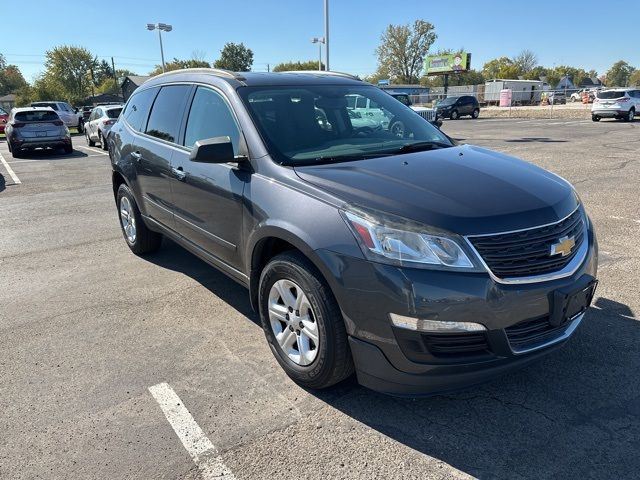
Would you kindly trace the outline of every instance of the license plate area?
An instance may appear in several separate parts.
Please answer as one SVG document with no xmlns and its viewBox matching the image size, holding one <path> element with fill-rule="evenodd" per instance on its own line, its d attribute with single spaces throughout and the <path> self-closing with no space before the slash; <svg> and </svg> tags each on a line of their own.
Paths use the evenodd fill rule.
<svg viewBox="0 0 640 480">
<path fill-rule="evenodd" d="M 558 289 L 552 293 L 551 306 L 551 311 L 549 319 L 549 323 L 554 326 L 560 326 L 574 319 L 585 311 L 589 307 L 594 296 L 598 281 L 592 277 L 588 277 L 586 281 L 577 287 L 573 286 L 573 289 Z"/>
</svg>

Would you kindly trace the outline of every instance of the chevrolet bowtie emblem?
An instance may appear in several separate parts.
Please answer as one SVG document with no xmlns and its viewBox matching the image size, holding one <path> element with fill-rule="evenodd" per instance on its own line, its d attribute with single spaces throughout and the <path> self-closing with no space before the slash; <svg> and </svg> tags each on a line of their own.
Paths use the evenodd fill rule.
<svg viewBox="0 0 640 480">
<path fill-rule="evenodd" d="M 550 255 L 553 256 L 560 254 L 562 257 L 569 255 L 572 251 L 572 250 L 575 245 L 575 239 L 572 235 L 571 237 L 566 236 L 559 239 L 557 243 L 551 245 Z"/>
</svg>

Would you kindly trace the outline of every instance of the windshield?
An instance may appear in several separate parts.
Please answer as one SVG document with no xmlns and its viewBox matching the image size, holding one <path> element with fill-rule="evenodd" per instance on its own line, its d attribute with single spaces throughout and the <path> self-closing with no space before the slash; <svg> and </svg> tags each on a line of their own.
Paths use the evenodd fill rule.
<svg viewBox="0 0 640 480">
<path fill-rule="evenodd" d="M 55 112 L 48 110 L 35 110 L 31 111 L 16 112 L 15 116 L 15 120 L 22 122 L 49 122 L 59 120 L 58 116 Z"/>
<path fill-rule="evenodd" d="M 106 110 L 106 115 L 111 119 L 117 119 L 120 114 L 122 110 L 122 108 L 112 108 L 114 109 L 110 109 Z"/>
<path fill-rule="evenodd" d="M 460 97 L 448 97 L 438 102 L 438 105 L 451 105 L 455 103 L 458 99 Z"/>
<path fill-rule="evenodd" d="M 599 99 L 615 99 L 620 98 L 625 96 L 625 92 L 623 91 L 602 91 L 597 94 L 597 95 Z"/>
<path fill-rule="evenodd" d="M 243 87 L 238 91 L 275 160 L 287 165 L 304 165 L 321 162 L 355 160 L 408 152 L 406 145 L 419 144 L 426 149 L 430 146 L 437 148 L 453 146 L 445 135 L 407 107 L 376 87 L 363 85 L 349 86 L 307 85 L 298 87 L 286 86 Z"/>
</svg>

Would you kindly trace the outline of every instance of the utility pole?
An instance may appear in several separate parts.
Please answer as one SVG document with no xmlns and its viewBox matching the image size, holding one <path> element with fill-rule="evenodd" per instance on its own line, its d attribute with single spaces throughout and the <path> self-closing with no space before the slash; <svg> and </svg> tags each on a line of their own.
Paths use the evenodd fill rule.
<svg viewBox="0 0 640 480">
<path fill-rule="evenodd" d="M 329 51 L 329 0 L 324 0 L 324 25 L 325 33 L 324 37 L 325 43 L 325 62 L 326 60 L 325 69 L 326 71 L 330 71 Z"/>
</svg>

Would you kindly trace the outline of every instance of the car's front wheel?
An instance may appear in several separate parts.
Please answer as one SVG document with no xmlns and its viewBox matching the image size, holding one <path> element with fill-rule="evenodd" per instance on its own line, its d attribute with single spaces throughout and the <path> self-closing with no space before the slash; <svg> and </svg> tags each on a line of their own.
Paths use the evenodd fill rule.
<svg viewBox="0 0 640 480">
<path fill-rule="evenodd" d="M 156 250 L 160 247 L 162 239 L 162 235 L 152 231 L 145 225 L 132 192 L 126 184 L 121 184 L 118 189 L 117 196 L 117 204 L 121 227 L 124 238 L 132 252 L 139 255 L 152 252 Z"/>
<path fill-rule="evenodd" d="M 309 260 L 297 252 L 286 252 L 275 257 L 268 263 L 261 274 L 259 286 L 259 307 L 261 322 L 268 342 L 273 354 L 286 373 L 297 383 L 305 387 L 319 389 L 331 386 L 350 376 L 354 370 L 345 327 L 340 309 L 329 287 L 318 271 Z"/>
<path fill-rule="evenodd" d="M 393 120 L 389 127 L 389 132 L 393 134 L 395 136 L 400 138 L 404 138 L 405 136 L 405 127 L 403 122 L 399 120 Z"/>
<path fill-rule="evenodd" d="M 459 114 L 457 110 L 452 110 L 451 114 L 450 115 L 450 119 L 455 120 L 457 120 L 459 118 Z"/>
<path fill-rule="evenodd" d="M 601 118 L 600 116 L 596 115 L 592 115 L 592 121 L 597 122 L 599 122 Z"/>
<path fill-rule="evenodd" d="M 84 122 L 81 120 L 78 121 L 77 130 L 79 134 L 82 134 L 84 131 Z"/>
</svg>

